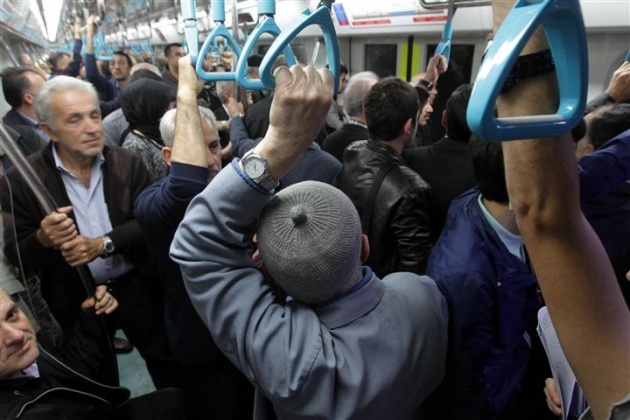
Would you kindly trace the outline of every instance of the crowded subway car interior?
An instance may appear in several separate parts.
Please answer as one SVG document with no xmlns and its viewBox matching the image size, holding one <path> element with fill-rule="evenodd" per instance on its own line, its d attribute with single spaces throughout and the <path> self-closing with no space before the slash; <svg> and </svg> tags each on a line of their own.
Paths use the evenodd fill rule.
<svg viewBox="0 0 630 420">
<path fill-rule="evenodd" d="M 187 419 L 300 418 L 343 419 L 630 419 L 630 357 L 620 357 L 630 346 L 630 0 L 3 0 L 0 6 L 0 358 L 0 419 Z M 586 279 L 604 279 L 597 288 Z"/>
</svg>

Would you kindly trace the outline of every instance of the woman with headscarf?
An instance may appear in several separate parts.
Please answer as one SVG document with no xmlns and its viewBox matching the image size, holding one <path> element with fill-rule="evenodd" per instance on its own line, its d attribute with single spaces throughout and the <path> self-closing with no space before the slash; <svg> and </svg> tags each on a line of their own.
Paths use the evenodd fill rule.
<svg viewBox="0 0 630 420">
<path fill-rule="evenodd" d="M 130 84 L 121 91 L 121 106 L 129 127 L 121 136 L 121 146 L 133 151 L 141 157 L 149 172 L 152 183 L 168 175 L 168 167 L 161 155 L 161 150 L 164 145 L 159 129 L 160 119 L 169 108 L 175 99 L 169 86 L 164 83 L 144 77 Z"/>
</svg>

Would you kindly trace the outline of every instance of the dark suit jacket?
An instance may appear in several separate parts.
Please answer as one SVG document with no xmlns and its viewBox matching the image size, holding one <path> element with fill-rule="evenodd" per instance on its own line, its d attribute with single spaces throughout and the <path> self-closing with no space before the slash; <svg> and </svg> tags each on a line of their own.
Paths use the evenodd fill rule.
<svg viewBox="0 0 630 420">
<path fill-rule="evenodd" d="M 329 153 L 343 163 L 343 153 L 348 146 L 355 141 L 366 140 L 370 137 L 367 128 L 356 124 L 350 124 L 346 123 L 338 130 L 333 132 L 324 139 L 322 143 L 322 149 Z"/>
<path fill-rule="evenodd" d="M 248 136 L 248 138 L 253 139 L 264 137 L 267 131 L 269 124 L 269 115 L 273 96 L 269 96 L 252 105 L 246 112 L 244 118 L 244 122 Z"/>
<path fill-rule="evenodd" d="M 408 166 L 420 175 L 431 187 L 429 202 L 431 226 L 431 235 L 434 242 L 438 239 L 444 226 L 448 209 L 452 200 L 464 192 L 476 185 L 471 156 L 468 151 L 468 143 L 445 137 L 432 145 L 424 147 L 411 148 L 404 150 L 402 155 Z"/>
<path fill-rule="evenodd" d="M 16 110 L 13 108 L 7 112 L 3 118 L 3 124 L 12 128 L 19 133 L 21 138 L 14 139 L 22 152 L 27 156 L 44 147 L 46 142 L 38 135 L 31 122 L 27 120 Z"/>
<path fill-rule="evenodd" d="M 342 164 L 329 154 L 323 151 L 317 143 L 313 142 L 291 169 L 280 182 L 279 187 L 275 190 L 280 190 L 290 185 L 307 180 L 312 180 L 326 183 L 337 187 L 339 182 L 339 178 L 342 168 Z M 249 138 L 242 117 L 235 117 L 232 122 L 231 127 L 230 134 L 232 141 L 232 156 L 240 158 L 248 151 L 256 146 L 263 138 L 253 139 Z"/>
</svg>

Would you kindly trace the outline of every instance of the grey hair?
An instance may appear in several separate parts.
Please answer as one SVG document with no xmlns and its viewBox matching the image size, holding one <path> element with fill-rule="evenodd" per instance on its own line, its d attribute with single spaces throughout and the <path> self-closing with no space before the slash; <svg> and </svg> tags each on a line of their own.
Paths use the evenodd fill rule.
<svg viewBox="0 0 630 420">
<path fill-rule="evenodd" d="M 141 70 L 147 70 L 152 72 L 161 78 L 162 76 L 160 72 L 158 67 L 150 63 L 143 62 L 135 64 L 132 68 L 131 67 L 130 76 L 133 75 L 136 71 Z"/>
<path fill-rule="evenodd" d="M 379 78 L 375 73 L 368 71 L 364 71 L 356 74 L 350 78 L 343 93 L 344 109 L 348 116 L 357 116 L 363 113 L 363 103 L 365 98 L 373 85 L 378 82 Z"/>
<path fill-rule="evenodd" d="M 224 94 L 228 91 L 233 91 L 233 86 L 234 82 L 228 81 L 217 81 L 216 84 L 216 89 L 217 95 L 221 100 L 223 103 L 223 98 Z"/>
<path fill-rule="evenodd" d="M 39 120 L 46 123 L 51 129 L 55 129 L 51 107 L 51 97 L 53 92 L 62 92 L 69 91 L 90 93 L 98 104 L 98 96 L 96 90 L 92 84 L 73 77 L 65 76 L 56 76 L 44 83 L 36 96 L 34 103 L 34 110 Z"/>
<path fill-rule="evenodd" d="M 161 136 L 165 146 L 172 147 L 174 142 L 175 132 L 175 122 L 177 109 L 174 108 L 167 111 L 161 118 L 159 127 Z M 216 118 L 213 112 L 206 107 L 198 106 L 198 108 L 201 120 L 208 120 L 214 128 L 216 125 Z"/>
</svg>

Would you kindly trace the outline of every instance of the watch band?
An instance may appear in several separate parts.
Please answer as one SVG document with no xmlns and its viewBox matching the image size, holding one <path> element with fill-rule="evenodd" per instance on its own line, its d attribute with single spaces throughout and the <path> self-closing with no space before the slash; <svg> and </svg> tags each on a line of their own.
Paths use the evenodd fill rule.
<svg viewBox="0 0 630 420">
<path fill-rule="evenodd" d="M 431 91 L 434 87 L 434 83 L 430 82 L 427 80 L 423 78 L 420 78 L 418 81 L 418 85 L 422 85 L 423 86 L 429 91 Z"/>
<path fill-rule="evenodd" d="M 279 183 L 273 179 L 270 173 L 268 168 L 266 159 L 259 155 L 255 153 L 253 149 L 243 155 L 241 162 L 242 168 L 245 173 L 250 179 L 252 181 L 262 188 L 266 190 L 272 190 L 278 187 Z M 262 173 L 258 176 L 254 176 L 248 172 L 248 160 L 255 159 L 264 164 L 264 169 Z"/>
<path fill-rule="evenodd" d="M 555 63 L 550 49 L 546 49 L 535 53 L 519 56 L 514 66 L 508 76 L 501 91 L 502 94 L 507 92 L 515 86 L 519 82 L 525 79 L 546 74 L 555 71 Z"/>
</svg>

